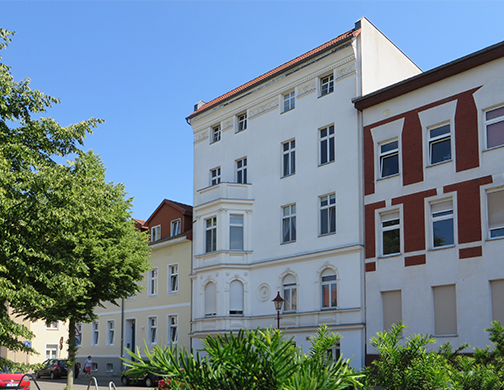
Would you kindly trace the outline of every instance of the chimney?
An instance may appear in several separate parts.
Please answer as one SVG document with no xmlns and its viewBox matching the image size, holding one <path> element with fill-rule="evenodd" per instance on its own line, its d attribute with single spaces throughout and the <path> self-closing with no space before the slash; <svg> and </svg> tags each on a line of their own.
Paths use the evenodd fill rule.
<svg viewBox="0 0 504 390">
<path fill-rule="evenodd" d="M 194 107 L 194 111 L 196 111 L 205 104 L 207 103 L 202 100 L 201 100 L 195 104 Z"/>
</svg>

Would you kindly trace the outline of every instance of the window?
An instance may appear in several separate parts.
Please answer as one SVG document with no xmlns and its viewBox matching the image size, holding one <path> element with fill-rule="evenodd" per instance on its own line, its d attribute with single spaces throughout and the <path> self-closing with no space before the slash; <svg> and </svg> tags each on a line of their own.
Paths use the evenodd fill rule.
<svg viewBox="0 0 504 390">
<path fill-rule="evenodd" d="M 326 269 L 321 275 L 322 299 L 322 309 L 334 308 L 338 307 L 337 306 L 337 286 L 336 275 L 334 271 L 330 269 Z"/>
<path fill-rule="evenodd" d="M 485 112 L 485 124 L 487 140 L 487 148 L 490 148 L 504 145 L 504 107 L 500 107 Z"/>
<path fill-rule="evenodd" d="M 158 225 L 151 228 L 151 242 L 154 242 L 160 239 L 161 239 L 161 225 Z"/>
<path fill-rule="evenodd" d="M 282 144 L 283 162 L 283 177 L 295 174 L 295 140 L 291 140 L 286 142 Z"/>
<path fill-rule="evenodd" d="M 284 105 L 284 112 L 295 108 L 295 93 L 294 91 L 283 95 Z"/>
<path fill-rule="evenodd" d="M 333 74 L 320 78 L 321 96 L 323 96 L 333 92 L 334 90 L 334 79 Z"/>
<path fill-rule="evenodd" d="M 398 140 L 390 142 L 380 145 L 380 177 L 384 178 L 395 175 L 399 173 L 399 167 L 398 144 Z"/>
<path fill-rule="evenodd" d="M 172 264 L 168 266 L 168 270 L 169 276 L 168 274 L 169 279 L 168 292 L 171 293 L 178 292 L 178 275 L 179 277 L 178 268 L 178 264 Z"/>
<path fill-rule="evenodd" d="M 431 165 L 451 160 L 451 140 L 450 125 L 449 124 L 438 127 L 429 130 L 429 140 L 430 162 Z"/>
<path fill-rule="evenodd" d="M 208 283 L 205 289 L 205 316 L 207 317 L 212 316 L 216 316 L 216 287 L 214 283 Z"/>
<path fill-rule="evenodd" d="M 383 309 L 383 331 L 389 331 L 393 325 L 402 320 L 402 300 L 401 289 L 396 291 L 386 291 L 381 293 Z"/>
<path fill-rule="evenodd" d="M 504 306 L 502 303 L 504 299 L 504 279 L 499 280 L 494 280 L 490 281 L 492 306 L 492 321 L 500 321 L 501 324 L 504 324 Z"/>
<path fill-rule="evenodd" d="M 445 285 L 443 286 L 439 286 L 433 287 L 434 307 L 435 331 L 435 335 L 457 335 L 457 322 L 456 299 L 456 290 L 455 285 Z"/>
<path fill-rule="evenodd" d="M 296 279 L 293 275 L 289 274 L 283 278 L 283 286 L 284 308 L 284 312 L 297 311 L 297 286 Z"/>
<path fill-rule="evenodd" d="M 247 113 L 242 113 L 244 114 L 238 115 L 238 128 L 237 132 L 243 131 L 243 130 L 247 129 Z"/>
<path fill-rule="evenodd" d="M 432 233 L 432 237 L 433 239 L 432 244 L 434 248 L 449 246 L 454 244 L 454 234 L 453 211 L 452 200 L 431 204 Z"/>
<path fill-rule="evenodd" d="M 148 343 L 151 344 L 156 344 L 157 342 L 157 317 L 148 317 Z"/>
<path fill-rule="evenodd" d="M 153 296 L 157 295 L 158 291 L 158 268 L 156 267 L 149 270 L 148 275 L 148 295 Z"/>
<path fill-rule="evenodd" d="M 488 192 L 488 212 L 489 234 L 490 238 L 504 238 L 504 190 L 498 190 L 500 191 Z"/>
<path fill-rule="evenodd" d="M 334 125 L 333 125 L 320 129 L 319 133 L 320 141 L 320 165 L 326 164 L 335 161 L 335 142 L 334 129 Z"/>
<path fill-rule="evenodd" d="M 58 322 L 48 322 L 50 323 L 46 323 L 46 329 L 49 330 L 58 330 Z"/>
<path fill-rule="evenodd" d="M 115 323 L 113 320 L 109 320 L 108 322 L 107 320 L 107 345 L 112 346 L 114 345 L 115 327 Z"/>
<path fill-rule="evenodd" d="M 98 346 L 99 344 L 99 323 L 100 322 L 96 321 L 92 323 L 92 345 L 94 346 Z"/>
<path fill-rule="evenodd" d="M 217 218 L 213 217 L 206 220 L 205 219 L 206 239 L 206 252 L 212 252 L 218 250 L 216 249 L 217 227 L 217 222 L 216 224 Z"/>
<path fill-rule="evenodd" d="M 113 372 L 113 363 L 106 363 L 106 371 L 109 372 Z"/>
<path fill-rule="evenodd" d="M 179 235 L 181 232 L 181 221 L 182 220 L 179 219 L 171 221 L 171 237 Z"/>
<path fill-rule="evenodd" d="M 243 285 L 239 280 L 235 280 L 230 283 L 229 294 L 229 303 L 230 301 L 229 314 L 232 315 L 243 315 L 243 311 L 244 291 Z"/>
<path fill-rule="evenodd" d="M 328 234 L 336 232 L 336 204 L 335 193 L 328 195 L 320 197 L 320 235 Z"/>
<path fill-rule="evenodd" d="M 238 215 L 230 214 L 230 250 L 243 250 L 243 215 Z"/>
<path fill-rule="evenodd" d="M 213 143 L 217 142 L 221 140 L 221 129 L 220 125 L 213 127 L 211 133 L 211 143 Z"/>
<path fill-rule="evenodd" d="M 236 161 L 236 182 L 239 183 L 246 184 L 247 182 L 247 158 L 243 158 L 241 159 Z"/>
<path fill-rule="evenodd" d="M 330 362 L 334 362 L 338 361 L 341 355 L 340 345 L 340 341 L 337 341 L 335 345 L 331 348 L 327 350 L 327 361 Z"/>
<path fill-rule="evenodd" d="M 399 213 L 397 210 L 396 212 L 388 213 L 381 216 L 382 242 L 382 253 L 384 256 L 388 255 L 397 254 L 401 252 L 400 232 L 400 224 Z"/>
<path fill-rule="evenodd" d="M 220 183 L 221 181 L 221 169 L 222 168 L 218 167 L 217 168 L 210 170 L 210 177 L 211 185 L 216 185 Z"/>
<path fill-rule="evenodd" d="M 172 346 L 178 342 L 178 316 L 176 315 L 172 315 L 168 316 L 168 327 L 169 325 L 168 333 L 169 331 L 168 338 L 169 342 Z"/>
<path fill-rule="evenodd" d="M 48 359 L 55 359 L 57 356 L 58 345 L 56 344 L 46 344 L 45 355 L 47 360 Z"/>
<path fill-rule="evenodd" d="M 98 371 L 98 363 L 94 363 L 93 361 L 92 365 L 91 370 L 94 372 Z"/>
<path fill-rule="evenodd" d="M 287 206 L 282 208 L 283 217 L 282 218 L 282 242 L 285 243 L 292 242 L 296 241 L 296 205 L 295 204 Z"/>
</svg>

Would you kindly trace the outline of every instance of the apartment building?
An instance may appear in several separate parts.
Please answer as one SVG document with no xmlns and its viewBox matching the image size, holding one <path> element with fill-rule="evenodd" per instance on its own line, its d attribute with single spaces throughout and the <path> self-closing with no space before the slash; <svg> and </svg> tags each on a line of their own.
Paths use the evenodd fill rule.
<svg viewBox="0 0 504 390">
<path fill-rule="evenodd" d="M 489 343 L 485 330 L 493 319 L 504 323 L 504 190 L 504 44 L 503 42 L 357 99 L 354 106 L 363 113 L 366 269 L 366 321 L 368 338 L 399 320 L 407 325 L 406 333 L 428 333 L 436 336 L 439 344 L 450 342 L 455 348 L 466 342 L 481 349 Z M 368 341 L 368 358 L 373 359 L 375 353 Z"/>
<path fill-rule="evenodd" d="M 319 326 L 323 324 L 342 335 L 340 344 L 334 346 L 333 356 L 353 357 L 352 366 L 363 367 L 365 354 L 363 189 L 360 120 L 351 99 L 420 73 L 420 69 L 366 19 L 362 17 L 351 30 L 207 103 L 200 101 L 187 119 L 194 131 L 194 206 L 192 348 L 200 348 L 204 337 L 242 328 L 277 327 L 277 314 L 272 300 L 279 294 L 284 300 L 279 326 L 306 351 Z"/>
<path fill-rule="evenodd" d="M 137 220 L 137 230 L 149 230 L 151 253 L 150 259 L 151 267 L 147 272 L 144 279 L 140 284 L 144 289 L 136 295 L 118 302 L 119 307 L 107 302 L 104 308 L 97 308 L 95 313 L 99 315 L 99 319 L 90 324 L 78 324 L 80 346 L 78 353 L 78 361 L 82 364 L 88 355 L 92 355 L 93 365 L 92 370 L 97 375 L 109 374 L 116 375 L 123 370 L 121 357 L 128 358 L 127 350 L 151 348 L 155 346 L 176 345 L 190 348 L 191 294 L 192 217 L 192 206 L 164 199 L 147 221 Z"/>
</svg>

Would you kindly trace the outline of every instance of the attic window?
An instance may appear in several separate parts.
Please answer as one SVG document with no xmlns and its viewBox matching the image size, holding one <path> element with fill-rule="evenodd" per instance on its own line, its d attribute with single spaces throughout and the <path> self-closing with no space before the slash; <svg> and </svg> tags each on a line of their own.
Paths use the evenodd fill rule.
<svg viewBox="0 0 504 390">
<path fill-rule="evenodd" d="M 160 239 L 161 239 L 161 225 L 158 225 L 151 228 L 151 242 L 154 242 Z"/>
</svg>

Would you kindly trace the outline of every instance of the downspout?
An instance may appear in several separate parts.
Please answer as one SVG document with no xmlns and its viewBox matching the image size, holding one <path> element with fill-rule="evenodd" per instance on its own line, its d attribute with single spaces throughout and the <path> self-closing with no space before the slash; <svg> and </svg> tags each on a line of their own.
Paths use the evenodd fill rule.
<svg viewBox="0 0 504 390">
<path fill-rule="evenodd" d="M 125 301 L 124 298 L 122 298 L 121 303 L 121 337 L 120 348 L 121 368 L 121 373 L 123 370 L 123 362 L 122 358 L 124 357 L 124 305 Z"/>
</svg>

